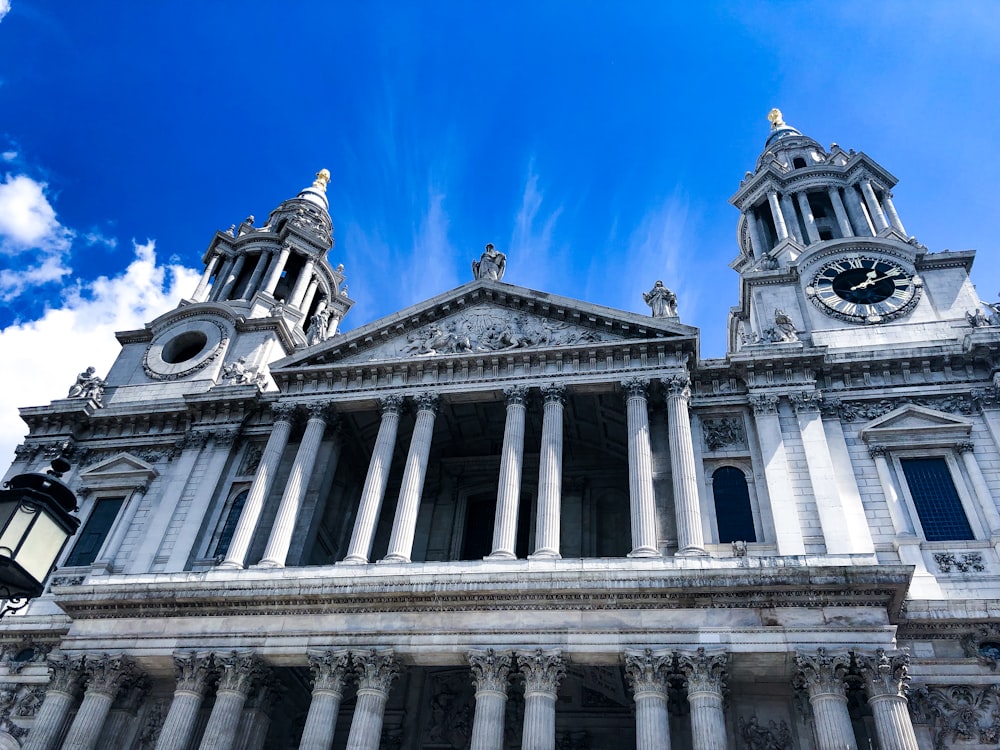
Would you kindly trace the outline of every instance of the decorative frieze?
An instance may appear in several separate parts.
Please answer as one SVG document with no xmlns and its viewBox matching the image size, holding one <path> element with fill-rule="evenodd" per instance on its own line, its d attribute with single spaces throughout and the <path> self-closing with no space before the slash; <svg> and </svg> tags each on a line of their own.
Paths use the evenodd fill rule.
<svg viewBox="0 0 1000 750">
<path fill-rule="evenodd" d="M 0 645 L 0 666 L 6 667 L 8 674 L 19 674 L 27 665 L 45 662 L 55 643 L 37 641 L 30 635 L 24 635 L 17 641 L 7 642 Z"/>
<path fill-rule="evenodd" d="M 941 553 L 934 553 L 934 557 L 939 569 L 942 573 L 962 572 L 963 573 L 974 572 L 985 572 L 985 567 L 981 553 L 977 552 L 961 553 L 943 552 Z"/>
<path fill-rule="evenodd" d="M 761 724 L 756 715 L 752 715 L 748 720 L 741 716 L 737 719 L 737 730 L 746 750 L 793 750 L 794 746 L 793 740 L 789 726 L 785 720 L 769 720 L 767 727 Z"/>
<path fill-rule="evenodd" d="M 715 451 L 731 447 L 738 449 L 746 448 L 746 435 L 742 418 L 707 418 L 701 420 L 705 446 L 708 451 Z"/>
<path fill-rule="evenodd" d="M 910 698 L 910 713 L 916 724 L 930 725 L 934 744 L 932 750 L 941 750 L 966 744 L 990 745 L 995 746 L 1000 744 L 1000 685 L 977 686 L 965 685 L 946 686 L 920 686 L 913 689 Z"/>
<path fill-rule="evenodd" d="M 841 401 L 834 399 L 824 405 L 823 411 L 825 415 L 838 416 L 845 422 L 861 422 L 876 419 L 904 405 L 911 404 L 954 414 L 969 415 L 975 410 L 972 397 L 962 394 L 946 396 L 928 397 L 906 397 L 886 399 L 880 399 L 876 401 Z"/>
</svg>

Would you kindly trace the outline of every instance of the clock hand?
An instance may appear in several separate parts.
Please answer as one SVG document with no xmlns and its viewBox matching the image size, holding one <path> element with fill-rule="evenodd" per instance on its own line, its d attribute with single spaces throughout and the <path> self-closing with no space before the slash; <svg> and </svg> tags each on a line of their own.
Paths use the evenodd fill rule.
<svg viewBox="0 0 1000 750">
<path fill-rule="evenodd" d="M 867 278 L 863 281 L 851 287 L 850 291 L 866 288 L 882 279 L 876 279 L 877 272 L 876 270 L 867 271 Z"/>
</svg>

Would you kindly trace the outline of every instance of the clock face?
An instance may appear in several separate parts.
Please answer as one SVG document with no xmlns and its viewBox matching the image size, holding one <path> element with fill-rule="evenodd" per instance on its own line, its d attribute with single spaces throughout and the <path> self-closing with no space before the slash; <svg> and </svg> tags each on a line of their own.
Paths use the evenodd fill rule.
<svg viewBox="0 0 1000 750">
<path fill-rule="evenodd" d="M 812 300 L 826 313 L 843 320 L 860 323 L 881 323 L 904 314 L 916 304 L 921 284 L 920 279 L 906 270 L 901 264 L 889 259 L 861 256 L 851 256 L 829 262 L 821 267 L 806 291 Z"/>
</svg>

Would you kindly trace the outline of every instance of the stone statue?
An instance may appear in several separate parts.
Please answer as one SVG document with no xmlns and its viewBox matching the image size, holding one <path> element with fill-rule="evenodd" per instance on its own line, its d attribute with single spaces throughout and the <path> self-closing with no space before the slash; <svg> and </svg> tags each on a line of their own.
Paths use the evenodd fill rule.
<svg viewBox="0 0 1000 750">
<path fill-rule="evenodd" d="M 473 274 L 475 279 L 488 279 L 498 281 L 502 280 L 505 272 L 506 262 L 506 255 L 496 250 L 494 244 L 490 243 L 485 246 L 485 250 L 481 256 L 480 261 L 472 261 L 472 266 Z"/>
<path fill-rule="evenodd" d="M 966 311 L 966 317 L 970 326 L 977 327 L 989 326 L 991 323 L 990 318 L 986 316 L 982 309 L 976 309 L 975 311 Z"/>
<path fill-rule="evenodd" d="M 309 327 L 307 337 L 307 343 L 309 346 L 320 343 L 325 340 L 329 319 L 330 311 L 326 307 L 314 313 L 310 318 Z"/>
<path fill-rule="evenodd" d="M 771 128 L 774 129 L 785 127 L 786 123 L 784 122 L 782 112 L 777 108 L 773 108 L 768 112 L 767 118 L 771 123 Z"/>
<path fill-rule="evenodd" d="M 790 317 L 780 308 L 775 308 L 775 331 L 779 337 L 773 340 L 778 341 L 794 342 L 799 340 L 795 326 Z"/>
<path fill-rule="evenodd" d="M 257 367 L 246 367 L 246 357 L 241 357 L 237 360 L 227 365 L 223 369 L 221 379 L 224 384 L 233 385 L 255 385 L 258 389 L 263 390 L 266 385 L 266 376 L 262 373 L 257 371 Z"/>
<path fill-rule="evenodd" d="M 657 318 L 663 318 L 665 317 L 674 318 L 678 317 L 677 306 L 677 297 L 672 291 L 665 287 L 661 280 L 657 280 L 651 290 L 643 293 L 643 298 L 646 304 L 650 306 L 652 317 Z"/>
<path fill-rule="evenodd" d="M 990 324 L 993 325 L 1000 326 L 1000 301 L 996 302 L 990 303 L 984 303 L 986 307 L 990 309 L 991 313 L 990 318 Z"/>
<path fill-rule="evenodd" d="M 77 376 L 76 382 L 69 390 L 67 398 L 71 398 L 88 399 L 92 400 L 100 406 L 103 406 L 103 398 L 106 382 L 95 374 L 97 370 L 91 366 Z"/>
</svg>

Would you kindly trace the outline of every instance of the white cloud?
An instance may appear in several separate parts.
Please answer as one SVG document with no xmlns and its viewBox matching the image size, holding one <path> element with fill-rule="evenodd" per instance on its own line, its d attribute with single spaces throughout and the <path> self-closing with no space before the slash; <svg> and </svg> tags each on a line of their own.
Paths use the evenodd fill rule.
<svg viewBox="0 0 1000 750">
<path fill-rule="evenodd" d="M 0 0 L 0 21 L 9 12 L 11 8 L 11 4 L 10 0 Z"/>
<path fill-rule="evenodd" d="M 99 375 L 105 376 L 120 349 L 113 331 L 138 328 L 174 306 L 184 296 L 192 292 L 199 278 L 197 271 L 177 265 L 157 264 L 154 241 L 143 244 L 134 243 L 135 257 L 123 272 L 113 277 L 102 277 L 67 290 L 60 307 L 48 309 L 39 320 L 12 325 L 0 331 L 0 349 L 4 354 L 4 366 L 0 376 L 0 464 L 13 459 L 13 450 L 28 430 L 16 412 L 19 406 L 47 404 L 50 400 L 63 398 L 78 373 L 93 364 Z"/>
<path fill-rule="evenodd" d="M 6 151 L 1 153 L 0 152 L 0 157 L 5 161 L 11 162 L 15 160 L 18 156 L 18 151 Z M 4 0 L 0 0 L 1 3 Z"/>
<path fill-rule="evenodd" d="M 531 162 L 522 195 L 521 205 L 518 211 L 508 253 L 509 261 L 514 262 L 519 270 L 516 279 L 506 279 L 512 283 L 539 289 L 550 288 L 547 277 L 547 269 L 559 267 L 558 258 L 553 257 L 552 238 L 555 225 L 562 211 L 561 206 L 547 213 L 542 211 L 544 195 L 539 186 L 539 176 Z"/>
</svg>

